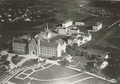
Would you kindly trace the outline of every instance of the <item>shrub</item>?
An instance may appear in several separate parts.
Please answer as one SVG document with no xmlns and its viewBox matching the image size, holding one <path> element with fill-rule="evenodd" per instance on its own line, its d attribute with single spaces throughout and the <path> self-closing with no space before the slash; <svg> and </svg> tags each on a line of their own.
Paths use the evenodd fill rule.
<svg viewBox="0 0 120 84">
<path fill-rule="evenodd" d="M 75 51 L 75 56 L 80 56 L 81 52 L 78 50 Z"/>
<path fill-rule="evenodd" d="M 81 51 L 80 56 L 84 56 L 84 51 Z"/>
<path fill-rule="evenodd" d="M 9 65 L 10 63 L 10 61 L 8 61 L 4 62 L 5 65 Z"/>
<path fill-rule="evenodd" d="M 51 60 L 58 60 L 58 57 L 54 56 L 53 56 L 47 59 Z"/>
<path fill-rule="evenodd" d="M 11 58 L 17 58 L 19 56 L 17 55 L 16 55 Z"/>
</svg>

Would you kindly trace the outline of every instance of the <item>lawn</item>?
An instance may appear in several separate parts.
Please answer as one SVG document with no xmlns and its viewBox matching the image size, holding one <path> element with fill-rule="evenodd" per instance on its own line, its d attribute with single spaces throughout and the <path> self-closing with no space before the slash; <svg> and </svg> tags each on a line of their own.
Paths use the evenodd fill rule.
<svg viewBox="0 0 120 84">
<path fill-rule="evenodd" d="M 81 81 L 74 84 L 111 84 L 108 82 L 104 81 L 97 78 L 91 78 L 93 79 L 88 79 L 84 81 Z"/>
<path fill-rule="evenodd" d="M 107 82 L 100 79 L 94 77 L 88 74 L 79 72 L 75 70 L 65 67 L 63 67 L 56 65 L 54 65 L 50 67 L 39 71 L 37 71 L 32 74 L 25 79 L 24 80 L 18 79 L 13 77 L 10 81 L 15 83 L 18 84 L 27 84 L 30 80 L 31 82 L 31 84 L 69 84 L 67 83 L 72 84 L 111 84 Z M 21 77 L 24 77 L 24 75 L 21 75 Z M 31 78 L 33 79 L 30 79 Z"/>
<path fill-rule="evenodd" d="M 17 56 L 19 57 L 14 57 L 12 58 L 12 62 L 15 64 L 19 63 L 24 57 L 21 57 Z"/>
<path fill-rule="evenodd" d="M 78 72 L 76 71 L 74 71 L 68 68 L 55 65 L 47 69 L 33 73 L 30 77 L 34 77 L 40 79 L 56 79 L 54 78 L 58 79 L 57 78 L 69 77 L 69 76 L 78 74 Z M 81 73 L 80 71 L 79 73 Z"/>
<path fill-rule="evenodd" d="M 87 65 L 87 62 L 91 62 L 85 58 L 77 56 L 75 56 L 74 55 L 73 60 L 80 61 L 75 67 L 75 68 L 80 69 L 84 67 L 84 65 Z"/>
<path fill-rule="evenodd" d="M 30 70 L 27 70 L 23 73 L 30 74 L 32 71 L 32 69 L 28 69 Z"/>
</svg>

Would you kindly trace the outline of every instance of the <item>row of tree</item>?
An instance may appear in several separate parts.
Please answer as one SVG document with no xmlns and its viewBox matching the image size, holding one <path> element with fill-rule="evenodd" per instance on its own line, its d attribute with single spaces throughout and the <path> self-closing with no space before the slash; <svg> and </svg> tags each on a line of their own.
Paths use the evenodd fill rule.
<svg viewBox="0 0 120 84">
<path fill-rule="evenodd" d="M 90 60 L 100 59 L 98 58 L 102 56 L 98 55 L 93 55 L 95 54 L 89 55 L 88 52 L 82 51 L 81 51 L 76 43 L 71 46 L 69 44 L 66 49 L 66 52 L 72 56 L 76 56 L 85 57 Z"/>
</svg>

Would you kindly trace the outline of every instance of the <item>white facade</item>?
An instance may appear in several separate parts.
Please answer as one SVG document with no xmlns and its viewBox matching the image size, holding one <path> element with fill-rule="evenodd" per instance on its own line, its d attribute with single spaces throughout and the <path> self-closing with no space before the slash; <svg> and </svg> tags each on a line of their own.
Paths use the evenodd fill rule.
<svg viewBox="0 0 120 84">
<path fill-rule="evenodd" d="M 62 54 L 62 50 L 65 54 L 66 50 L 66 43 L 65 41 L 63 45 L 60 45 L 60 43 L 58 44 L 57 51 L 57 57 L 60 57 Z"/>
<path fill-rule="evenodd" d="M 66 22 L 62 23 L 62 27 L 65 28 L 69 27 L 69 26 L 73 25 L 73 20 L 67 20 L 69 21 L 64 21 Z"/>
<path fill-rule="evenodd" d="M 101 64 L 100 69 L 102 69 L 108 66 L 109 63 L 106 61 L 105 61 Z"/>
<path fill-rule="evenodd" d="M 95 31 L 99 31 L 102 27 L 102 23 L 101 22 L 97 22 L 95 26 L 94 24 L 92 29 Z"/>
<path fill-rule="evenodd" d="M 59 28 L 58 31 L 59 34 L 67 34 L 67 29 L 63 28 Z"/>
<path fill-rule="evenodd" d="M 77 45 L 79 46 L 86 43 L 86 42 L 90 41 L 92 37 L 91 34 L 77 34 L 72 36 L 70 36 L 72 37 L 68 39 L 68 43 L 69 45 L 73 45 L 75 43 L 79 44 Z"/>
<path fill-rule="evenodd" d="M 63 28 L 59 28 L 58 31 L 59 34 L 71 35 L 75 33 L 79 33 L 81 31 L 77 29 L 75 29 Z"/>
<path fill-rule="evenodd" d="M 90 34 L 86 34 L 88 35 L 83 35 L 83 36 L 85 39 L 85 41 L 90 41 L 92 39 L 92 35 Z"/>
<path fill-rule="evenodd" d="M 78 26 L 83 26 L 84 24 L 84 22 L 75 22 L 75 25 Z"/>
</svg>

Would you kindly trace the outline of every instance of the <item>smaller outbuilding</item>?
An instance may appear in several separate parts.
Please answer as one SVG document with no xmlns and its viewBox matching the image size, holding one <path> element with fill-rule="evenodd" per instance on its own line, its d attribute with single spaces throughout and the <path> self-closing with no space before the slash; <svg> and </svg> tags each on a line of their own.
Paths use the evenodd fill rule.
<svg viewBox="0 0 120 84">
<path fill-rule="evenodd" d="M 97 22 L 94 26 L 93 24 L 92 30 L 97 32 L 98 31 L 102 28 L 102 23 L 101 22 Z"/>
</svg>

